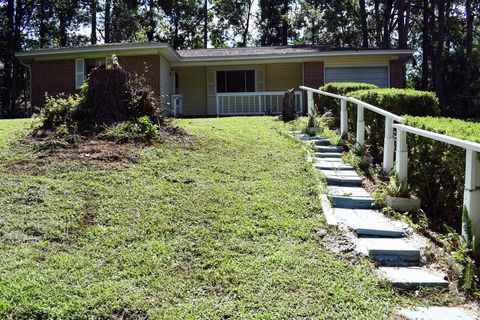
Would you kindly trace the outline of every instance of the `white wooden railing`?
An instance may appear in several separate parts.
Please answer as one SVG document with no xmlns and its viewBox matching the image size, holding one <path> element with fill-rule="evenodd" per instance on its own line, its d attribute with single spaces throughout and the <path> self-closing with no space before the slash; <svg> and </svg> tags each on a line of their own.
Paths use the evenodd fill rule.
<svg viewBox="0 0 480 320">
<path fill-rule="evenodd" d="M 307 91 L 307 97 L 308 115 L 313 117 L 314 100 L 313 95 L 317 94 L 332 97 L 340 100 L 340 131 L 343 137 L 348 134 L 348 124 L 347 101 L 356 106 L 357 114 L 357 119 L 356 142 L 362 145 L 365 143 L 364 136 L 365 132 L 364 109 L 368 109 L 385 117 L 385 132 L 384 145 L 383 170 L 387 173 L 391 173 L 395 156 L 395 169 L 397 176 L 398 182 L 405 182 L 408 176 L 408 156 L 407 133 L 414 134 L 466 149 L 465 186 L 463 204 L 468 213 L 472 228 L 472 234 L 478 238 L 480 235 L 480 162 L 479 158 L 480 150 L 480 144 L 405 125 L 406 119 L 382 109 L 354 98 L 338 95 L 307 87 L 301 86 L 300 88 Z M 395 141 L 394 130 L 396 130 L 396 151 L 395 148 Z"/>
<path fill-rule="evenodd" d="M 171 110 L 173 117 L 177 117 L 178 115 L 182 113 L 183 101 L 183 95 L 179 94 L 173 94 L 175 95 L 171 95 Z"/>
<path fill-rule="evenodd" d="M 252 115 L 275 114 L 282 114 L 283 102 L 284 91 L 269 91 L 267 92 L 251 92 L 229 93 L 217 93 L 216 98 L 216 105 L 217 115 Z M 303 113 L 303 100 L 302 91 L 294 91 L 295 101 L 295 109 L 298 114 Z"/>
</svg>

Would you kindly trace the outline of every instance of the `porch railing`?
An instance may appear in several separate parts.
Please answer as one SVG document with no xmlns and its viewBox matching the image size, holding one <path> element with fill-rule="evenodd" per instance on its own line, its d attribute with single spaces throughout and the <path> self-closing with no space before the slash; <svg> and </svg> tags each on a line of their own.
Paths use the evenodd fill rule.
<svg viewBox="0 0 480 320">
<path fill-rule="evenodd" d="M 466 150 L 465 184 L 463 204 L 464 208 L 468 210 L 468 213 L 473 235 L 480 238 L 480 162 L 479 158 L 480 150 L 480 144 L 405 125 L 406 119 L 382 109 L 354 98 L 334 94 L 303 86 L 299 87 L 307 92 L 307 103 L 309 116 L 313 115 L 314 102 L 313 95 L 317 94 L 332 97 L 340 100 L 340 131 L 343 137 L 348 134 L 348 124 L 347 101 L 356 107 L 357 115 L 356 142 L 362 146 L 365 142 L 364 138 L 365 132 L 364 109 L 368 109 L 385 117 L 385 132 L 384 145 L 383 170 L 387 173 L 391 173 L 395 159 L 395 169 L 397 176 L 398 182 L 404 182 L 408 176 L 408 156 L 407 133 L 414 134 L 460 147 Z M 396 151 L 395 148 L 395 142 L 394 129 L 396 132 Z"/>
<path fill-rule="evenodd" d="M 275 114 L 282 114 L 283 102 L 284 91 L 270 91 L 268 92 L 250 92 L 228 93 L 217 93 L 216 98 L 216 105 L 217 115 L 252 115 Z M 303 113 L 303 95 L 302 91 L 294 91 L 295 101 L 295 111 L 300 114 Z"/>
<path fill-rule="evenodd" d="M 170 104 L 171 102 L 171 111 L 173 116 L 176 117 L 180 114 L 182 113 L 183 101 L 183 95 L 179 94 L 173 94 L 175 95 L 171 95 L 171 99 Z"/>
</svg>

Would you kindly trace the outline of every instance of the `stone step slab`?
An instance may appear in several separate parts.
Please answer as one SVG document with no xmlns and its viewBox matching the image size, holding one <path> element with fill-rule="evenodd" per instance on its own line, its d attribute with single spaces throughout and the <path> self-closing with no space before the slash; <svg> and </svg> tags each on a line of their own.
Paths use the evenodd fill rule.
<svg viewBox="0 0 480 320">
<path fill-rule="evenodd" d="M 341 159 L 335 158 L 324 158 L 320 160 L 318 160 L 313 164 L 315 168 L 327 170 L 354 170 L 354 168 L 350 165 L 345 164 Z M 331 159 L 339 160 L 341 161 L 324 161 L 327 160 L 333 160 Z"/>
<path fill-rule="evenodd" d="M 391 238 L 403 237 L 411 233 L 410 228 L 405 224 L 401 222 L 388 219 L 381 212 L 374 210 L 358 209 L 336 208 L 332 208 L 332 215 L 338 223 L 346 226 L 356 232 L 359 237 L 393 237 Z"/>
<path fill-rule="evenodd" d="M 341 153 L 344 151 L 343 147 L 339 146 L 331 146 L 315 145 L 314 148 L 315 148 L 317 152 L 326 153 Z"/>
<path fill-rule="evenodd" d="M 309 141 L 313 142 L 315 145 L 320 146 L 327 146 L 331 145 L 329 140 L 325 138 L 321 138 L 315 137 L 314 138 L 310 138 Z"/>
<path fill-rule="evenodd" d="M 330 152 L 326 153 L 322 152 L 316 152 L 314 153 L 315 157 L 320 158 L 341 158 L 342 154 L 343 153 Z"/>
<path fill-rule="evenodd" d="M 398 309 L 398 313 L 404 317 L 409 320 L 480 320 L 480 316 L 464 309 L 457 307 L 419 307 L 415 308 L 402 308 Z"/>
<path fill-rule="evenodd" d="M 422 287 L 439 287 L 444 288 L 448 287 L 448 281 L 446 280 L 444 275 L 425 268 L 417 267 L 380 267 L 378 271 L 380 276 L 390 282 L 394 287 L 404 289 L 412 289 Z"/>
<path fill-rule="evenodd" d="M 362 178 L 360 178 L 356 172 L 352 170 L 320 170 L 323 175 L 325 176 L 326 180 L 329 185 L 342 186 L 355 186 L 359 187 L 362 183 Z"/>
<path fill-rule="evenodd" d="M 375 202 L 373 198 L 357 197 L 352 197 L 354 196 L 349 197 L 337 196 L 331 196 L 332 206 L 335 208 L 343 208 L 366 209 L 370 209 L 375 207 Z"/>
<path fill-rule="evenodd" d="M 420 248 L 402 238 L 397 239 L 393 238 L 356 238 L 357 251 L 368 256 L 379 263 L 383 266 L 396 266 L 400 267 L 415 266 L 419 266 L 421 252 Z"/>
</svg>

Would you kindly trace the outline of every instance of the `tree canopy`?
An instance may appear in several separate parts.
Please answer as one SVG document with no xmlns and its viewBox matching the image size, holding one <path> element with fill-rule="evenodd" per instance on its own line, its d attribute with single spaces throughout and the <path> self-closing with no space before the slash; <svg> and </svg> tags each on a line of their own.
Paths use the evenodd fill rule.
<svg viewBox="0 0 480 320">
<path fill-rule="evenodd" d="M 117 42 L 148 41 L 162 41 L 170 43 L 174 48 L 195 48 L 212 47 L 292 45 L 330 45 L 346 47 L 391 48 L 415 48 L 415 54 L 408 67 L 408 85 L 415 88 L 436 91 L 443 109 L 447 106 L 450 99 L 462 96 L 480 95 L 480 0 L 441 0 L 437 1 L 411 0 L 210 0 L 1 0 L 0 5 L 0 102 L 0 116 L 9 117 L 20 115 L 22 102 L 28 99 L 28 70 L 12 55 L 15 51 L 39 48 Z"/>
</svg>

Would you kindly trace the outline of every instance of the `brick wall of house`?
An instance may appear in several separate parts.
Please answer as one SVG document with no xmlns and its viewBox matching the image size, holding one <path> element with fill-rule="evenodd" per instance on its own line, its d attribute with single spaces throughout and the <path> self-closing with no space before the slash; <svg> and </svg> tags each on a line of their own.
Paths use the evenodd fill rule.
<svg viewBox="0 0 480 320">
<path fill-rule="evenodd" d="M 318 62 L 304 62 L 303 71 L 303 80 L 304 86 L 310 87 L 316 89 L 324 85 L 324 64 L 323 60 Z M 319 97 L 315 93 L 314 97 L 314 101 L 317 106 L 319 106 Z M 307 101 L 306 95 L 304 95 L 304 101 Z"/>
<path fill-rule="evenodd" d="M 36 61 L 32 62 L 32 102 L 33 106 L 40 107 L 44 104 L 46 91 L 51 97 L 60 93 L 72 94 L 79 92 L 75 88 L 75 59 L 70 59 L 66 60 Z M 160 94 L 160 59 L 158 55 L 147 55 L 145 56 L 122 56 L 118 58 L 121 66 L 126 70 L 137 74 L 145 79 L 147 84 L 151 86 L 157 96 Z"/>
<path fill-rule="evenodd" d="M 405 88 L 406 84 L 405 82 L 406 77 L 405 72 L 405 61 L 401 59 L 397 59 L 399 60 L 390 60 L 389 64 L 390 66 L 389 70 L 390 74 L 390 87 L 393 88 Z"/>
<path fill-rule="evenodd" d="M 145 55 L 143 56 L 122 56 L 118 57 L 119 64 L 127 71 L 135 73 L 140 76 L 145 78 L 146 82 L 152 89 L 158 97 L 160 94 L 160 55 Z"/>
<path fill-rule="evenodd" d="M 38 107 L 43 106 L 46 92 L 49 96 L 54 96 L 60 93 L 72 94 L 76 92 L 75 85 L 75 62 L 74 58 L 69 60 L 39 61 L 34 61 L 32 64 L 32 105 Z"/>
</svg>

